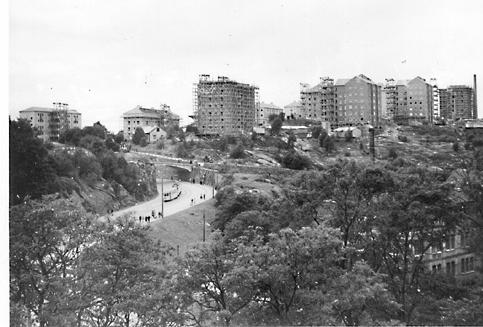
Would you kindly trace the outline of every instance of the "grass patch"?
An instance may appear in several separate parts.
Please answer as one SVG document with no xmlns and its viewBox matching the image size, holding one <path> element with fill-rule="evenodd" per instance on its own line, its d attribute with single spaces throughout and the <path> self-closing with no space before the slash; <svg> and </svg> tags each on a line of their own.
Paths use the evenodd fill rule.
<svg viewBox="0 0 483 327">
<path fill-rule="evenodd" d="M 178 244 L 180 248 L 180 254 L 184 253 L 191 245 L 202 241 L 202 235 L 203 231 L 202 227 L 203 217 L 203 212 L 205 212 L 206 222 L 210 224 L 215 216 L 215 199 L 211 199 L 207 201 L 164 218 L 162 221 L 156 220 L 156 223 L 151 223 L 150 227 L 150 236 L 155 240 L 159 240 L 172 246 L 176 249 Z M 210 226 L 206 226 L 206 239 L 210 233 L 211 229 Z"/>
</svg>

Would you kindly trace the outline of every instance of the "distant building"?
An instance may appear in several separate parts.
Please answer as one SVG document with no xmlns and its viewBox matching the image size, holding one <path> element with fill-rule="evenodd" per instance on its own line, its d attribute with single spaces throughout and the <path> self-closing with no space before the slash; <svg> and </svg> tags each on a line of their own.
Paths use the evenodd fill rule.
<svg viewBox="0 0 483 327">
<path fill-rule="evenodd" d="M 194 112 L 192 116 L 197 125 L 199 134 L 208 136 L 225 135 L 249 134 L 256 125 L 257 108 L 259 110 L 258 87 L 252 85 L 240 83 L 221 76 L 216 80 L 210 78 L 210 75 L 200 75 L 199 82 L 194 85 L 193 94 L 193 106 Z"/>
<path fill-rule="evenodd" d="M 30 107 L 19 112 L 20 118 L 28 120 L 30 123 L 31 127 L 35 128 L 38 132 L 38 137 L 43 139 L 45 141 L 58 141 L 60 133 L 68 129 L 76 127 L 81 128 L 81 113 L 75 110 L 69 109 L 67 104 L 58 102 L 60 103 L 53 103 L 53 108 L 39 107 Z"/>
<path fill-rule="evenodd" d="M 146 136 L 146 141 L 149 143 L 154 143 L 161 139 L 165 139 L 167 136 L 167 132 L 160 127 L 154 126 L 143 126 L 142 128 Z"/>
<path fill-rule="evenodd" d="M 148 129 L 151 133 L 153 127 L 165 129 L 169 126 L 179 126 L 179 116 L 171 112 L 169 106 L 162 104 L 159 109 L 149 108 L 144 108 L 140 106 L 137 106 L 133 109 L 123 114 L 123 128 L 124 138 L 130 141 L 137 127 L 141 127 L 146 132 Z M 155 133 L 161 133 L 157 129 Z M 154 137 L 150 137 L 151 141 Z"/>
<path fill-rule="evenodd" d="M 289 104 L 285 106 L 284 105 L 283 111 L 286 117 L 290 119 L 305 119 L 306 117 L 305 109 L 301 102 L 299 101 L 294 101 Z"/>
<path fill-rule="evenodd" d="M 440 117 L 440 101 L 439 90 L 437 80 L 436 78 L 431 78 L 430 81 L 430 85 L 432 86 L 433 106 L 433 119 L 439 119 Z"/>
<path fill-rule="evenodd" d="M 397 110 L 397 94 L 396 81 L 391 78 L 387 78 L 381 88 L 381 118 L 387 119 L 393 122 L 395 114 Z"/>
<path fill-rule="evenodd" d="M 277 116 L 283 113 L 283 109 L 277 106 L 272 103 L 268 104 L 263 102 L 261 102 L 259 106 L 259 108 L 257 108 L 257 126 L 264 126 L 269 125 L 269 117 L 272 115 L 277 115 Z"/>
<path fill-rule="evenodd" d="M 419 121 L 426 121 L 432 123 L 433 121 L 433 87 L 422 78 L 419 76 L 410 80 L 400 80 L 396 82 L 397 100 L 397 105 L 394 120 L 398 122 Z"/>
<path fill-rule="evenodd" d="M 378 126 L 380 119 L 379 117 L 382 109 L 381 100 L 381 86 L 375 83 L 365 75 L 361 74 L 350 79 L 338 79 L 334 84 L 334 93 L 336 112 L 336 118 L 337 126 L 354 126 L 367 125 Z"/>
<path fill-rule="evenodd" d="M 329 122 L 332 125 L 336 124 L 337 122 L 334 104 L 334 80 L 329 77 L 321 77 L 319 83 L 313 87 L 309 87 L 307 84 L 303 85 L 300 93 L 301 103 L 304 109 L 306 119 Z"/>
<path fill-rule="evenodd" d="M 453 85 L 445 89 L 439 89 L 441 101 L 440 105 L 441 117 L 447 120 L 454 121 L 464 119 L 474 119 L 478 118 L 474 116 L 475 112 L 474 96 L 474 90 L 470 86 L 460 85 Z"/>
</svg>

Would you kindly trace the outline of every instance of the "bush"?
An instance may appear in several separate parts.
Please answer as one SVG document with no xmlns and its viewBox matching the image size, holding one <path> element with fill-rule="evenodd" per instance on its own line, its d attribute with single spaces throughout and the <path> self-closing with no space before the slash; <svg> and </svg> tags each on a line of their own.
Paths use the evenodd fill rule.
<svg viewBox="0 0 483 327">
<path fill-rule="evenodd" d="M 163 139 L 159 139 L 156 143 L 156 148 L 161 150 L 164 149 L 165 146 L 164 141 Z"/>
<path fill-rule="evenodd" d="M 404 142 L 408 142 L 408 138 L 406 136 L 402 135 L 398 135 L 398 137 L 399 141 Z"/>
<path fill-rule="evenodd" d="M 398 156 L 397 152 L 395 148 L 390 148 L 389 150 L 388 157 L 392 159 L 396 159 Z"/>
<path fill-rule="evenodd" d="M 344 156 L 349 157 L 351 156 L 351 153 L 349 151 L 345 151 L 347 152 L 344 152 Z"/>
<path fill-rule="evenodd" d="M 345 132 L 344 137 L 346 142 L 352 142 L 353 136 L 352 131 L 349 130 Z"/>
<path fill-rule="evenodd" d="M 460 147 L 459 148 L 459 143 L 456 141 L 455 141 L 452 146 L 454 151 L 457 152 L 458 152 Z"/>
<path fill-rule="evenodd" d="M 272 135 L 278 135 L 280 132 L 282 125 L 283 124 L 281 119 L 278 117 L 274 119 L 271 124 L 271 131 Z"/>
<path fill-rule="evenodd" d="M 306 157 L 299 154 L 295 151 L 291 150 L 293 151 L 289 151 L 282 159 L 282 162 L 283 166 L 290 169 L 301 170 L 310 168 L 312 165 L 309 158 Z"/>
<path fill-rule="evenodd" d="M 132 142 L 137 145 L 139 145 L 141 144 L 141 140 L 146 138 L 145 134 L 142 128 L 141 127 L 137 127 L 133 136 L 132 137 Z"/>
<path fill-rule="evenodd" d="M 231 151 L 230 156 L 231 158 L 236 159 L 241 159 L 246 157 L 245 153 L 245 149 L 244 149 L 243 145 L 239 144 Z"/>
<path fill-rule="evenodd" d="M 312 138 L 317 139 L 318 139 L 322 131 L 322 127 L 320 126 L 313 126 L 311 129 Z"/>
</svg>

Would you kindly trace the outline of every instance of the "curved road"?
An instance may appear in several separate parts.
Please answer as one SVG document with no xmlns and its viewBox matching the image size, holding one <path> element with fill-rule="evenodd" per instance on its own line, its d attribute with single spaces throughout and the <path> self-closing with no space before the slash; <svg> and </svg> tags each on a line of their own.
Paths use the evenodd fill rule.
<svg viewBox="0 0 483 327">
<path fill-rule="evenodd" d="M 164 202 L 164 217 L 168 216 L 191 207 L 191 199 L 194 199 L 194 205 L 195 205 L 213 198 L 213 188 L 208 185 L 193 184 L 188 182 L 179 182 L 181 192 L 180 196 L 176 199 L 168 202 Z M 152 210 L 155 210 L 157 216 L 158 212 L 161 212 L 161 185 L 159 182 L 158 187 L 159 195 L 154 199 L 129 207 L 120 210 L 113 213 L 109 218 L 115 218 L 130 213 L 137 218 L 140 216 L 144 217 L 147 216 L 151 216 Z M 164 181 L 164 188 L 165 191 L 171 188 L 172 181 Z M 200 195 L 205 194 L 205 199 L 200 199 Z"/>
</svg>

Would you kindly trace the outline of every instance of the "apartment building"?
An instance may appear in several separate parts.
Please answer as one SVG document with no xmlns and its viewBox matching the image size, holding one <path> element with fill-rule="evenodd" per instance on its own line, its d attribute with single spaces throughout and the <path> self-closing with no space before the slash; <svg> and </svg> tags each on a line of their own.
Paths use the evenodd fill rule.
<svg viewBox="0 0 483 327">
<path fill-rule="evenodd" d="M 334 80 L 329 77 L 320 77 L 320 83 L 310 88 L 307 84 L 303 84 L 300 94 L 301 100 L 301 104 L 304 109 L 306 119 L 328 122 L 332 125 L 336 125 L 337 123 L 334 101 Z"/>
<path fill-rule="evenodd" d="M 419 76 L 410 80 L 398 80 L 396 84 L 397 102 L 396 112 L 393 119 L 398 122 L 419 121 L 426 121 L 432 123 L 433 121 L 433 87 L 422 78 Z"/>
<path fill-rule="evenodd" d="M 474 97 L 475 99 L 474 89 L 469 86 L 463 85 L 452 85 L 445 89 L 439 89 L 440 99 L 440 116 L 447 120 L 454 121 L 464 119 L 475 119 L 475 110 Z"/>
<path fill-rule="evenodd" d="M 436 78 L 431 78 L 430 80 L 430 84 L 432 87 L 433 107 L 433 119 L 439 119 L 440 117 L 440 99 L 439 92 L 438 83 Z"/>
<path fill-rule="evenodd" d="M 385 83 L 381 85 L 381 118 L 387 119 L 393 122 L 395 114 L 397 110 L 397 95 L 396 82 L 393 78 L 385 79 Z"/>
<path fill-rule="evenodd" d="M 69 108 L 68 104 L 58 102 L 54 103 L 52 108 L 42 107 L 30 107 L 19 112 L 20 119 L 27 119 L 30 123 L 30 126 L 36 129 L 38 133 L 38 137 L 46 141 L 58 141 L 60 133 L 68 129 L 77 127 L 81 129 L 81 113 L 75 110 Z"/>
<path fill-rule="evenodd" d="M 299 100 L 296 100 L 285 106 L 284 105 L 283 111 L 285 115 L 288 119 L 305 119 L 306 117 L 305 109 L 304 107 Z"/>
<path fill-rule="evenodd" d="M 191 117 L 195 119 L 199 134 L 209 136 L 246 134 L 250 133 L 256 125 L 257 113 L 259 109 L 258 91 L 258 87 L 249 84 L 239 83 L 224 76 L 220 76 L 216 79 L 212 79 L 209 75 L 203 74 L 194 86 L 193 93 L 193 106 L 194 112 Z"/>
<path fill-rule="evenodd" d="M 145 132 L 146 134 L 150 134 L 148 139 L 153 142 L 156 140 L 156 136 L 152 137 L 151 134 L 160 136 L 166 134 L 161 131 L 171 125 L 175 126 L 179 126 L 180 119 L 178 115 L 174 114 L 171 110 L 169 106 L 165 104 L 161 104 L 159 109 L 149 108 L 145 108 L 138 105 L 133 109 L 124 113 L 123 116 L 123 131 L 125 140 L 130 140 L 134 134 L 137 127 L 141 127 Z"/>
<path fill-rule="evenodd" d="M 261 102 L 258 108 L 257 109 L 257 126 L 265 126 L 269 125 L 269 117 L 272 115 L 277 115 L 277 116 L 283 113 L 283 108 L 279 107 L 272 103 L 268 104 L 268 103 Z"/>
<path fill-rule="evenodd" d="M 382 109 L 381 98 L 381 86 L 375 83 L 365 75 L 361 74 L 350 79 L 338 79 L 334 84 L 334 105 L 336 109 L 335 114 L 335 119 L 338 126 L 354 126 L 367 125 L 378 126 L 380 121 L 379 117 Z"/>
</svg>

